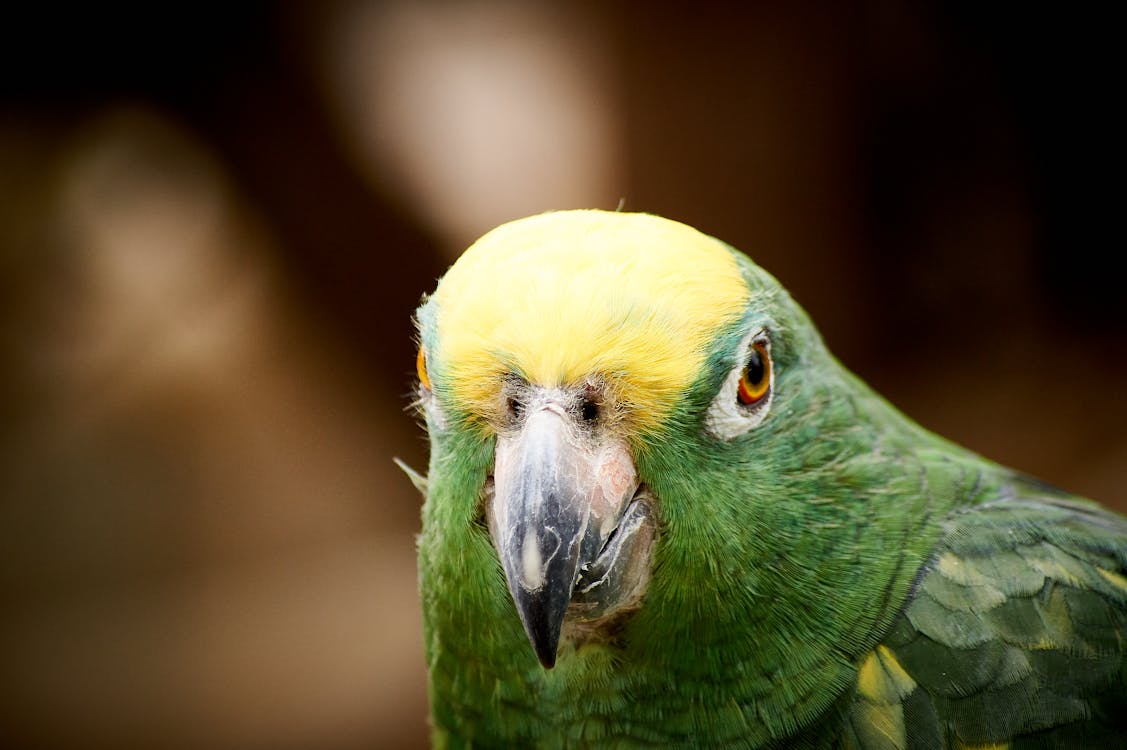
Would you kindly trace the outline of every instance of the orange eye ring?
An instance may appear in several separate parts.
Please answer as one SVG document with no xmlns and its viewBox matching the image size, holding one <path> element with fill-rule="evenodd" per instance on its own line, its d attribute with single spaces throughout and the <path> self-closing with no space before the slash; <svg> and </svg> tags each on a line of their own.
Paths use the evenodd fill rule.
<svg viewBox="0 0 1127 750">
<path fill-rule="evenodd" d="M 431 390 L 431 383 L 426 366 L 426 358 L 424 348 L 420 345 L 416 359 L 416 368 L 419 381 L 422 387 L 428 390 Z"/>
<path fill-rule="evenodd" d="M 763 400 L 770 391 L 772 375 L 772 369 L 770 356 L 766 343 L 762 342 L 754 342 L 738 384 L 737 397 L 739 403 L 745 406 L 752 406 Z"/>
</svg>

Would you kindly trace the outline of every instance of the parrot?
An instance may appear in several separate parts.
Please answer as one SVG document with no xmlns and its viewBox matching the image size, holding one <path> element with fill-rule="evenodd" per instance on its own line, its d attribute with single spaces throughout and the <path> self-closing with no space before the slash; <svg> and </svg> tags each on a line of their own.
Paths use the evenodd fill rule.
<svg viewBox="0 0 1127 750">
<path fill-rule="evenodd" d="M 740 251 L 686 224 L 646 213 L 581 209 L 548 212 L 504 223 L 477 240 L 449 267 L 417 309 L 417 389 L 411 394 L 430 441 L 427 475 L 408 471 L 423 496 L 417 553 L 432 744 L 440 748 L 797 748 L 1006 750 L 1127 747 L 1127 518 L 934 435 L 897 410 L 831 355 L 812 321 L 781 284 Z"/>
</svg>

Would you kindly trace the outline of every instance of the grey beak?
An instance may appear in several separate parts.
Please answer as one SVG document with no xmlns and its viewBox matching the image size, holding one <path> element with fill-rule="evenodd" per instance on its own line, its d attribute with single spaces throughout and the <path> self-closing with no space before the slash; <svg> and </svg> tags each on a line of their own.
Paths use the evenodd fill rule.
<svg viewBox="0 0 1127 750">
<path fill-rule="evenodd" d="M 621 440 L 599 440 L 582 432 L 564 408 L 549 402 L 531 411 L 518 432 L 498 438 L 494 468 L 495 490 L 488 521 L 512 597 L 536 655 L 544 668 L 552 668 L 556 661 L 561 629 L 580 573 L 594 562 L 621 519 L 623 510 L 637 488 L 636 471 L 628 448 Z"/>
</svg>

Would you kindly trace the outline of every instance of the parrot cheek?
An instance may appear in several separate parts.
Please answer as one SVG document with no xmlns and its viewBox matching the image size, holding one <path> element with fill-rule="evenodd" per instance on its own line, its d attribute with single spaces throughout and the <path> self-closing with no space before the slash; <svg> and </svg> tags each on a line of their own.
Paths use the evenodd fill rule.
<svg viewBox="0 0 1127 750">
<path fill-rule="evenodd" d="M 508 587 L 537 656 L 545 668 L 553 667 L 564 620 L 593 622 L 622 611 L 623 605 L 636 603 L 647 583 L 655 527 L 649 493 L 639 492 L 636 472 L 630 451 L 624 440 L 585 433 L 564 409 L 550 403 L 532 411 L 516 433 L 498 436 L 494 472 L 494 486 L 487 513 L 491 535 L 501 561 Z"/>
</svg>

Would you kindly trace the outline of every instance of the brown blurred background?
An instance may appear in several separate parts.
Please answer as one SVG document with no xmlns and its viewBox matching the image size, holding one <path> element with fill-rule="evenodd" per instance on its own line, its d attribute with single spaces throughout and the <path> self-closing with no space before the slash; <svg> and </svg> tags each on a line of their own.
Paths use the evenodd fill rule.
<svg viewBox="0 0 1127 750">
<path fill-rule="evenodd" d="M 1110 256 L 1122 253 L 1120 191 L 1100 178 L 1121 158 L 1122 124 L 1111 111 L 1123 88 L 1108 21 L 1064 9 L 1011 11 L 940 3 L 750 4 L 450 2 L 247 4 L 4 12 L 0 49 L 0 745 L 8 747 L 359 748 L 425 745 L 425 688 L 413 550 L 420 500 L 390 458 L 425 466 L 425 441 L 406 405 L 412 371 L 412 309 L 466 243 L 498 222 L 551 208 L 624 206 L 679 218 L 740 247 L 777 275 L 812 314 L 840 358 L 921 423 L 996 459 L 1127 510 L 1126 300 Z"/>
</svg>

